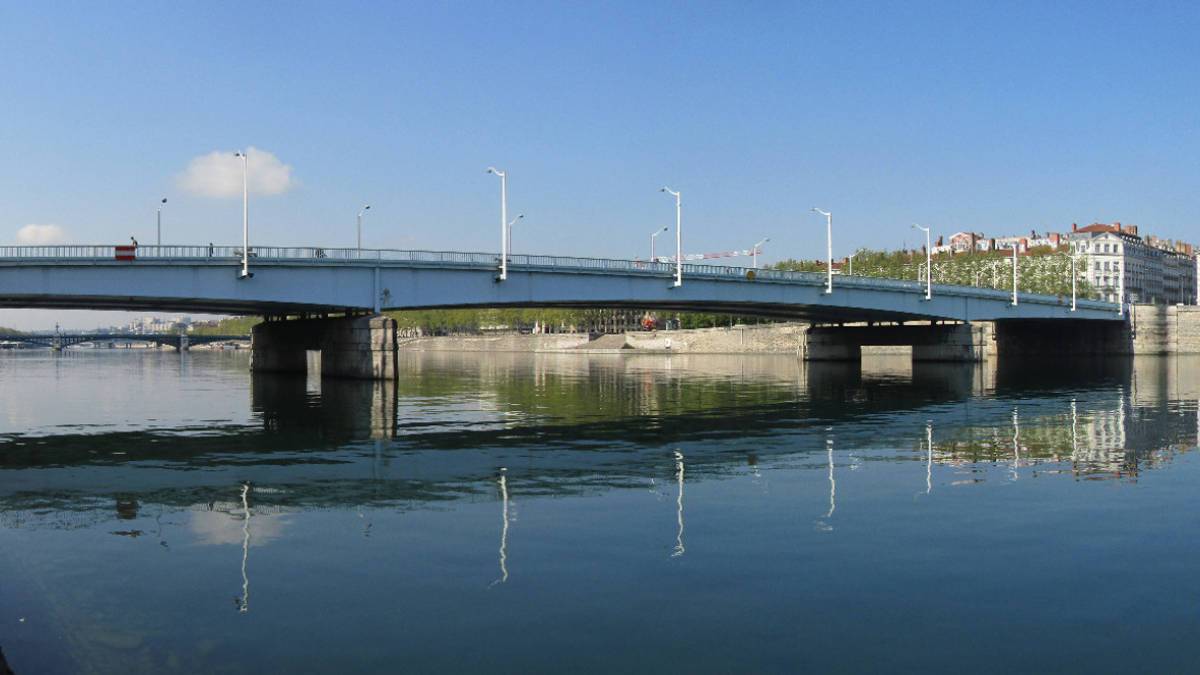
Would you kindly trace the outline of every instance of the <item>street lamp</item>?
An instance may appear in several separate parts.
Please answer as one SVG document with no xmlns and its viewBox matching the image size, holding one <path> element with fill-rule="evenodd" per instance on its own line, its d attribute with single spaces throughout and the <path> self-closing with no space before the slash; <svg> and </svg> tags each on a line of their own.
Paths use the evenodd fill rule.
<svg viewBox="0 0 1200 675">
<path fill-rule="evenodd" d="M 239 279 L 247 279 L 253 276 L 248 270 L 248 259 L 249 255 L 248 246 L 248 159 L 244 151 L 237 151 L 234 156 L 242 159 L 243 169 L 243 235 L 242 258 L 242 268 L 239 275 Z"/>
<path fill-rule="evenodd" d="M 853 276 L 853 260 L 859 251 L 855 251 L 854 253 L 849 254 L 847 258 L 848 264 L 848 276 Z"/>
<path fill-rule="evenodd" d="M 752 268 L 757 270 L 757 257 L 760 247 L 767 242 L 770 241 L 769 237 L 763 239 L 754 245 L 752 252 Z"/>
<path fill-rule="evenodd" d="M 1018 254 L 1019 244 L 1015 241 L 1012 246 L 1013 257 L 1012 258 L 1012 287 L 1012 306 L 1018 306 L 1018 285 L 1019 275 L 1018 268 L 1019 264 L 1018 259 Z"/>
<path fill-rule="evenodd" d="M 1070 264 L 1071 286 L 1071 306 L 1070 311 L 1075 313 L 1077 302 L 1077 282 L 1076 259 L 1074 253 L 1069 252 L 1064 254 L 1069 258 Z"/>
<path fill-rule="evenodd" d="M 833 282 L 832 271 L 832 213 L 828 212 L 815 207 L 811 210 L 825 216 L 827 220 L 827 280 L 825 294 L 831 294 Z"/>
<path fill-rule="evenodd" d="M 161 199 L 161 203 L 157 210 L 157 245 L 161 247 L 161 225 L 162 221 L 161 216 L 163 206 L 161 206 L 166 204 L 168 200 L 165 197 Z"/>
<path fill-rule="evenodd" d="M 676 204 L 676 242 L 677 246 L 676 255 L 676 277 L 674 283 L 674 287 L 680 287 L 682 284 L 682 256 L 681 233 L 681 193 L 664 186 L 660 191 L 674 196 Z"/>
<path fill-rule="evenodd" d="M 512 249 L 511 236 L 512 226 L 525 217 L 524 213 L 519 215 L 507 223 L 506 230 L 507 228 L 507 234 L 506 244 L 508 253 L 511 255 Z"/>
<path fill-rule="evenodd" d="M 931 253 L 930 228 L 924 227 L 914 223 L 911 227 L 924 231 L 926 238 L 926 248 L 925 246 L 927 260 L 926 261 L 926 289 L 925 300 L 931 300 Z"/>
<path fill-rule="evenodd" d="M 655 241 L 657 236 L 669 229 L 669 226 L 663 226 L 662 228 L 651 233 L 650 238 L 650 262 L 652 263 L 656 262 L 655 249 Z"/>
<path fill-rule="evenodd" d="M 501 264 L 499 280 L 503 281 L 507 279 L 507 260 L 508 256 L 507 243 L 508 239 L 507 234 L 508 225 L 507 212 L 507 204 L 506 173 L 493 167 L 488 167 L 487 173 L 497 175 L 501 181 L 501 242 L 502 246 L 501 255 Z"/>
<path fill-rule="evenodd" d="M 357 249 L 361 251 L 362 247 L 362 220 L 365 213 L 372 208 L 370 205 L 364 205 L 358 214 L 356 219 L 357 223 Z"/>
</svg>

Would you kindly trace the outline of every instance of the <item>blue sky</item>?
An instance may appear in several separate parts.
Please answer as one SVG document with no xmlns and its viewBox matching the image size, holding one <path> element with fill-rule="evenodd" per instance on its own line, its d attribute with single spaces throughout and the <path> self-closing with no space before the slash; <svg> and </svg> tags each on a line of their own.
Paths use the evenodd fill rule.
<svg viewBox="0 0 1200 675">
<path fill-rule="evenodd" d="M 960 2 L 630 3 L 3 3 L 0 13 L 0 243 L 13 243 L 24 225 L 53 223 L 73 243 L 152 242 L 157 200 L 166 195 L 165 243 L 236 242 L 240 237 L 240 200 L 193 194 L 179 181 L 194 158 L 252 145 L 291 168 L 282 190 L 251 198 L 251 238 L 261 244 L 353 246 L 355 213 L 369 201 L 364 246 L 495 251 L 499 244 L 497 179 L 483 172 L 489 164 L 509 170 L 511 209 L 528 215 L 513 234 L 515 251 L 617 257 L 645 256 L 649 232 L 673 221 L 673 204 L 657 190 L 664 183 L 683 192 L 686 252 L 742 249 L 769 235 L 765 260 L 823 255 L 823 222 L 808 209 L 818 205 L 835 213 L 835 253 L 916 242 L 909 223 L 931 224 L 935 232 L 1065 229 L 1073 222 L 1121 220 L 1162 236 L 1198 240 L 1200 12 L 1195 3 Z M 44 314 L 2 312 L 0 324 L 27 323 Z"/>
</svg>

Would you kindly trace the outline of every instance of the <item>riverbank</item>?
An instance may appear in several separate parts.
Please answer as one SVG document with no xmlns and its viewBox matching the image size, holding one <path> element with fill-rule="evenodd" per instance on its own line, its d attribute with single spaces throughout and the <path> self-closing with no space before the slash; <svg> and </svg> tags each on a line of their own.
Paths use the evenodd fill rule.
<svg viewBox="0 0 1200 675">
<path fill-rule="evenodd" d="M 599 336 L 594 339 L 583 333 L 539 334 L 468 335 L 403 338 L 399 340 L 399 349 L 409 351 L 515 352 L 619 353 L 629 352 L 715 354 L 801 354 L 809 325 L 800 322 L 662 331 L 641 331 Z M 1134 305 L 1122 328 L 1102 339 L 1068 344 L 1054 343 L 1052 336 L 1046 344 L 1032 344 L 1025 347 L 1050 354 L 1057 353 L 1151 355 L 1200 354 L 1200 307 Z M 994 357 L 996 352 L 995 325 L 990 322 L 979 322 L 979 341 L 985 357 Z M 862 346 L 864 354 L 911 354 L 913 348 L 906 346 Z"/>
<path fill-rule="evenodd" d="M 736 325 L 731 327 L 637 332 L 603 335 L 591 340 L 587 334 L 575 333 L 533 335 L 517 334 L 478 336 L 447 336 L 406 338 L 399 341 L 400 349 L 408 351 L 518 352 L 619 353 L 631 351 L 669 353 L 718 354 L 756 353 L 771 354 L 798 354 L 807 325 L 800 322 L 762 325 Z"/>
</svg>

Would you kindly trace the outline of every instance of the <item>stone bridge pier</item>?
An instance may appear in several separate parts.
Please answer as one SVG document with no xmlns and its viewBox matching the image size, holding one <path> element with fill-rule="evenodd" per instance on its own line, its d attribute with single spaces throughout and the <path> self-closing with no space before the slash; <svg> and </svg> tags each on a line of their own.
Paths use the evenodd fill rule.
<svg viewBox="0 0 1200 675">
<path fill-rule="evenodd" d="M 932 323 L 915 325 L 877 325 L 813 326 L 808 329 L 801 343 L 801 353 L 806 361 L 857 361 L 861 359 L 863 346 L 911 346 L 913 361 L 977 362 L 984 360 L 991 335 L 991 324 L 943 324 Z"/>
<path fill-rule="evenodd" d="M 381 315 L 370 316 L 281 320 L 267 320 L 253 327 L 251 350 L 251 370 L 257 372 L 280 372 L 305 373 L 308 369 L 308 352 L 320 352 L 320 372 L 321 376 L 384 380 L 395 380 L 398 376 L 397 360 L 398 346 L 395 320 Z"/>
</svg>

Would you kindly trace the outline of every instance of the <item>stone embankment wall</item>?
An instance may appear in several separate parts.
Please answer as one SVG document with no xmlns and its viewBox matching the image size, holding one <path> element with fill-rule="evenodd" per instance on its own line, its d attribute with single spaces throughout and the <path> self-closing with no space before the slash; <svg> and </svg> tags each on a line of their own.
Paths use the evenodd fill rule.
<svg viewBox="0 0 1200 675">
<path fill-rule="evenodd" d="M 1134 306 L 1130 319 L 1130 330 L 1132 334 L 1132 353 L 1137 354 L 1200 354 L 1200 306 Z"/>
<path fill-rule="evenodd" d="M 633 332 L 622 335 L 607 335 L 590 342 L 587 334 L 571 334 L 427 337 L 400 339 L 399 344 L 401 350 L 422 351 L 521 351 L 528 352 L 561 351 L 583 352 L 629 350 L 708 354 L 761 353 L 797 353 L 807 325 L 788 323 L 763 325 L 664 331 Z"/>
<path fill-rule="evenodd" d="M 984 359 L 996 358 L 999 354 L 1056 356 L 1067 355 L 1200 354 L 1200 307 L 1136 305 L 1126 322 L 1100 325 L 1089 322 L 1022 321 L 1004 322 L 977 322 L 972 325 L 973 343 Z M 623 335 L 608 335 L 592 342 L 583 334 L 422 337 L 400 339 L 400 349 L 418 351 L 575 352 L 633 350 L 645 352 L 709 354 L 764 353 L 805 355 L 808 326 L 800 322 L 670 331 L 631 332 Z M 865 344 L 860 347 L 862 355 L 895 354 L 914 354 L 913 347 L 895 344 L 873 345 Z"/>
<path fill-rule="evenodd" d="M 494 351 L 498 352 L 557 351 L 581 347 L 589 342 L 588 334 L 562 334 L 530 335 L 518 335 L 514 334 L 481 336 L 430 336 L 399 339 L 400 350 L 419 351 L 456 351 L 475 352 Z"/>
</svg>

